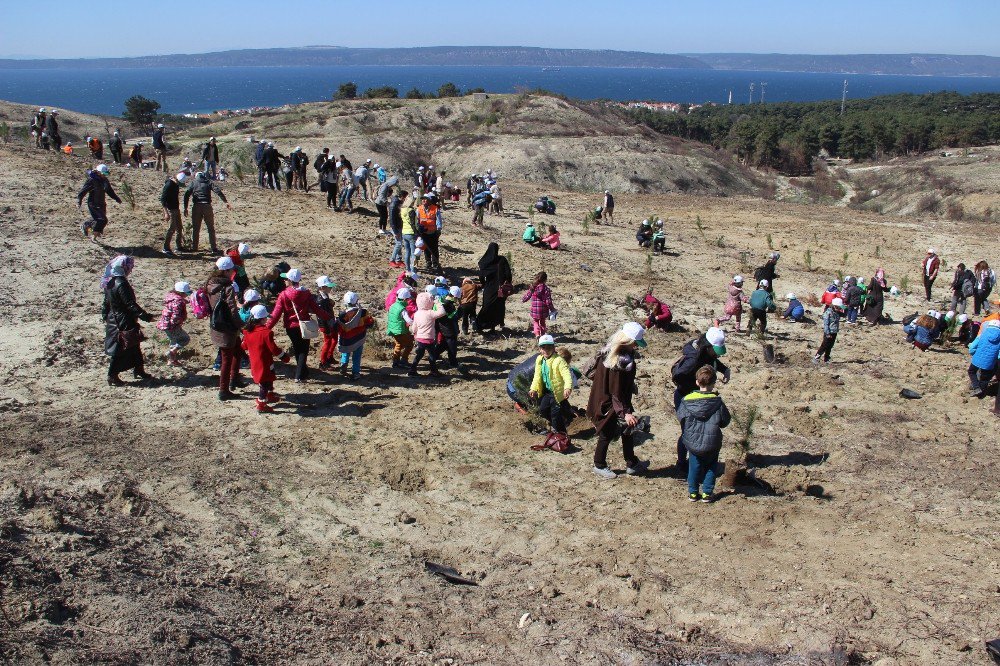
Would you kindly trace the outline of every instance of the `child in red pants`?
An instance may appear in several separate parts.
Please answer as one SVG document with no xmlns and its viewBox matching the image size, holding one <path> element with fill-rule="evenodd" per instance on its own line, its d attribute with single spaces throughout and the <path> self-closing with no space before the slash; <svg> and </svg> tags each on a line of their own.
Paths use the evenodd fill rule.
<svg viewBox="0 0 1000 666">
<path fill-rule="evenodd" d="M 275 412 L 271 404 L 281 401 L 280 397 L 273 390 L 276 377 L 273 367 L 275 357 L 279 357 L 282 362 L 288 362 L 291 358 L 288 353 L 283 353 L 276 343 L 271 329 L 264 325 L 269 315 L 267 308 L 263 305 L 256 305 L 251 310 L 252 319 L 247 323 L 241 346 L 249 355 L 252 379 L 259 385 L 259 395 L 256 401 L 256 411 L 261 414 Z"/>
<path fill-rule="evenodd" d="M 320 351 L 319 369 L 330 369 L 335 363 L 336 349 L 339 335 L 336 318 L 336 305 L 332 297 L 331 290 L 337 286 L 329 277 L 324 275 L 317 278 L 318 293 L 314 297 L 317 304 L 324 311 L 330 313 L 330 318 L 320 323 L 323 336 L 323 341 Z"/>
</svg>

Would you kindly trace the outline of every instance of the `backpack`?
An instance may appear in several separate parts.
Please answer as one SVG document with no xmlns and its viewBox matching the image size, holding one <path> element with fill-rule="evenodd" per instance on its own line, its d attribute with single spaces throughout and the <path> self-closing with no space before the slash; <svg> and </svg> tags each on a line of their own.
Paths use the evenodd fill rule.
<svg viewBox="0 0 1000 666">
<path fill-rule="evenodd" d="M 966 275 L 966 276 L 962 283 L 962 295 L 965 297 L 973 296 L 975 289 L 975 280 Z"/>
<path fill-rule="evenodd" d="M 232 315 L 226 302 L 224 297 L 220 295 L 220 297 L 212 311 L 209 325 L 212 330 L 222 333 L 233 333 L 239 330 L 239 327 L 234 323 Z"/>
<path fill-rule="evenodd" d="M 192 311 L 196 319 L 203 319 L 209 316 L 212 312 L 209 302 L 207 290 L 203 287 L 196 290 L 190 299 Z"/>
<path fill-rule="evenodd" d="M 567 453 L 571 450 L 572 446 L 571 438 L 565 433 L 550 433 L 546 438 L 543 444 L 530 446 L 532 451 L 541 451 L 546 449 L 550 449 L 558 453 Z"/>
</svg>

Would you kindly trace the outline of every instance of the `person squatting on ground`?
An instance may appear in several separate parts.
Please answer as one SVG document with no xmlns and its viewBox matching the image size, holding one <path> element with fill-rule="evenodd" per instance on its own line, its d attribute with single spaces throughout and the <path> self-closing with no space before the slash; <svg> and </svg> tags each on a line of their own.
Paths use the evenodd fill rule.
<svg viewBox="0 0 1000 666">
<path fill-rule="evenodd" d="M 841 318 L 844 311 L 843 301 L 840 297 L 836 297 L 831 301 L 830 305 L 823 314 L 823 337 L 820 345 L 816 353 L 813 358 L 813 363 L 818 364 L 821 360 L 825 363 L 829 363 L 831 352 L 836 340 L 839 330 Z"/>
<path fill-rule="evenodd" d="M 719 455 L 723 440 L 722 430 L 729 425 L 731 418 L 729 411 L 716 390 L 716 370 L 708 365 L 697 369 L 695 377 L 697 389 L 684 396 L 677 410 L 677 415 L 682 427 L 681 441 L 689 454 L 688 477 L 688 501 L 710 503 L 713 499 Z"/>
<path fill-rule="evenodd" d="M 98 242 L 103 233 L 108 222 L 106 195 L 110 197 L 119 204 L 123 203 L 108 180 L 109 167 L 101 163 L 92 170 L 88 170 L 86 181 L 77 196 L 78 202 L 78 208 L 82 208 L 82 199 L 86 196 L 91 220 L 81 223 L 81 230 L 85 237 L 92 229 L 93 233 L 92 240 Z"/>
<path fill-rule="evenodd" d="M 804 307 L 797 297 L 795 293 L 791 292 L 787 294 L 788 305 L 781 318 L 798 323 L 803 320 L 805 313 Z"/>
<path fill-rule="evenodd" d="M 134 258 L 125 256 L 118 256 L 106 267 L 106 276 L 102 283 L 104 298 L 101 316 L 106 326 L 105 351 L 110 358 L 107 379 L 109 386 L 123 386 L 124 382 L 118 376 L 120 372 L 131 369 L 136 379 L 151 380 L 152 376 L 145 372 L 140 344 L 144 337 L 137 321 L 152 322 L 154 317 L 136 303 L 134 291 L 127 278 L 134 268 Z"/>
<path fill-rule="evenodd" d="M 668 304 L 659 300 L 652 293 L 651 288 L 644 297 L 642 304 L 647 313 L 647 318 L 644 324 L 645 329 L 648 330 L 655 328 L 662 331 L 669 331 L 672 321 L 672 312 Z"/>
<path fill-rule="evenodd" d="M 164 297 L 164 306 L 159 320 L 156 327 L 165 334 L 169 345 L 167 353 L 168 365 L 177 367 L 181 365 L 178 358 L 180 350 L 190 342 L 190 336 L 183 330 L 183 325 L 187 319 L 187 299 L 193 291 L 187 281 L 177 281 L 172 290 L 167 292 Z"/>
<path fill-rule="evenodd" d="M 193 205 L 191 209 L 192 233 L 192 251 L 197 253 L 201 228 L 203 221 L 207 229 L 212 253 L 217 254 L 221 253 L 217 246 L 214 212 L 212 201 L 213 191 L 225 203 L 228 210 L 233 208 L 222 191 L 204 172 L 197 172 L 184 195 L 184 217 L 188 217 L 189 201 L 193 200 Z"/>
<path fill-rule="evenodd" d="M 545 334 L 539 337 L 538 344 L 540 352 L 536 359 L 534 372 L 528 396 L 533 400 L 538 400 L 538 410 L 549 424 L 552 431 L 566 434 L 568 421 L 572 418 L 571 409 L 568 401 L 573 389 L 573 380 L 568 363 L 556 351 L 553 336 Z"/>
<path fill-rule="evenodd" d="M 251 376 L 259 388 L 255 406 L 256 411 L 261 414 L 274 412 L 272 404 L 280 402 L 281 398 L 274 390 L 274 383 L 277 377 L 273 369 L 274 359 L 278 358 L 285 363 L 289 362 L 291 355 L 281 350 L 274 339 L 272 329 L 267 326 L 268 312 L 264 305 L 256 304 L 250 310 L 250 317 L 246 325 L 241 346 L 249 357 Z"/>
<path fill-rule="evenodd" d="M 653 236 L 653 231 L 649 221 L 647 220 L 643 220 L 640 225 L 640 226 L 636 232 L 636 239 L 639 247 L 643 248 L 647 248 L 651 247 Z"/>
<path fill-rule="evenodd" d="M 597 433 L 597 443 L 594 455 L 594 473 L 601 479 L 615 479 L 618 475 L 607 466 L 607 452 L 611 440 L 621 437 L 627 475 L 641 474 L 648 468 L 649 462 L 639 460 L 634 453 L 633 429 L 639 422 L 632 403 L 632 396 L 638 393 L 635 381 L 637 362 L 639 358 L 638 349 L 646 347 L 643 327 L 635 322 L 629 322 L 613 335 L 597 355 L 587 413 L 594 425 Z"/>
<path fill-rule="evenodd" d="M 541 336 L 547 332 L 547 320 L 557 312 L 553 304 L 551 290 L 547 285 L 547 272 L 537 273 L 531 286 L 522 297 L 522 302 L 530 302 L 530 316 L 533 326 L 533 332 L 535 336 Z"/>
<path fill-rule="evenodd" d="M 684 397 L 697 389 L 697 373 L 700 368 L 707 366 L 723 374 L 723 383 L 728 383 L 731 376 L 731 369 L 719 359 L 727 353 L 724 331 L 717 327 L 711 327 L 702 335 L 686 344 L 682 350 L 682 355 L 671 369 L 671 375 L 676 387 L 673 396 L 673 404 L 676 411 Z M 682 471 L 688 469 L 687 452 L 681 437 L 677 443 L 677 468 Z M 683 421 L 681 425 L 683 437 Z"/>
</svg>

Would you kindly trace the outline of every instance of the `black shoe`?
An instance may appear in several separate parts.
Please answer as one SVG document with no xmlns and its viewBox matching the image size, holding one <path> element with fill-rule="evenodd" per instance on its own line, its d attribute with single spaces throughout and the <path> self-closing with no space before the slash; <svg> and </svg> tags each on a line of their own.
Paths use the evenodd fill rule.
<svg viewBox="0 0 1000 666">
<path fill-rule="evenodd" d="M 149 381 L 154 379 L 154 377 L 145 371 L 133 372 L 134 378 L 140 380 Z"/>
<path fill-rule="evenodd" d="M 230 390 L 233 390 L 245 388 L 248 384 L 240 378 L 236 378 L 230 382 Z"/>
<path fill-rule="evenodd" d="M 340 367 L 340 372 L 341 374 L 346 376 L 348 373 L 348 368 L 347 364 L 342 364 Z"/>
<path fill-rule="evenodd" d="M 174 256 L 174 252 L 169 249 L 170 248 L 165 246 L 161 249 L 161 253 L 168 256 Z"/>
<path fill-rule="evenodd" d="M 120 379 L 117 375 L 109 375 L 107 379 L 108 385 L 114 387 L 119 387 L 126 386 L 126 383 Z"/>
<path fill-rule="evenodd" d="M 231 400 L 236 398 L 236 395 L 230 391 L 220 390 L 218 393 L 218 401 L 226 401 Z"/>
</svg>

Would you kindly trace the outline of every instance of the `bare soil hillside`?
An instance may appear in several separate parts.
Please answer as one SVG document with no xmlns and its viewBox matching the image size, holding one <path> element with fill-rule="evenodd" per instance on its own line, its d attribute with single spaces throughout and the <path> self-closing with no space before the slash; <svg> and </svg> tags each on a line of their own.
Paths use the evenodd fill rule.
<svg viewBox="0 0 1000 666">
<path fill-rule="evenodd" d="M 551 332 L 581 361 L 624 322 L 640 316 L 625 303 L 650 285 L 675 308 L 679 330 L 652 334 L 640 366 L 638 407 L 652 417 L 653 435 L 638 451 L 653 462 L 649 476 L 600 482 L 592 473 L 593 430 L 574 423 L 578 453 L 531 452 L 540 439 L 511 408 L 504 386 L 508 370 L 534 348 L 526 307 L 515 296 L 508 304 L 509 337 L 462 336 L 460 354 L 471 375 L 410 379 L 391 369 L 378 335 L 369 340 L 360 381 L 315 371 L 315 381 L 296 386 L 280 365 L 278 414 L 255 416 L 250 388 L 234 402 L 217 402 L 212 348 L 204 321 L 191 320 L 187 372 L 165 366 L 165 339 L 149 324 L 143 345 L 155 386 L 107 387 L 98 278 L 109 257 L 124 251 L 138 258 L 131 278 L 140 303 L 155 314 L 174 280 L 202 281 L 213 264 L 206 254 L 166 258 L 156 252 L 164 231 L 157 202 L 163 175 L 112 168 L 112 183 L 130 182 L 137 208 L 112 204 L 105 248 L 82 238 L 74 197 L 88 161 L 0 145 L 0 240 L 4 262 L 0 353 L 0 659 L 11 663 L 618 664 L 982 664 L 982 643 L 1000 627 L 998 422 L 986 403 L 966 398 L 967 355 L 953 346 L 922 353 L 905 344 L 898 326 L 844 328 L 828 367 L 809 362 L 821 336 L 818 326 L 772 322 L 778 362 L 767 364 L 755 339 L 731 336 L 727 359 L 735 370 L 722 395 L 738 417 L 760 408 L 749 461 L 756 473 L 712 505 L 690 504 L 673 468 L 678 428 L 671 405 L 670 367 L 684 344 L 720 313 L 731 274 L 751 274 L 771 246 L 782 251 L 777 292 L 819 293 L 838 272 L 867 275 L 884 265 L 891 283 L 916 285 L 923 249 L 933 244 L 949 262 L 998 256 L 998 240 L 977 225 L 731 198 L 638 194 L 619 197 L 617 227 L 582 228 L 580 221 L 600 197 L 546 188 L 559 204 L 558 224 L 566 249 L 547 253 L 521 243 L 524 215 L 487 218 L 488 230 L 473 230 L 464 206 L 446 209 L 442 260 L 454 278 L 471 270 L 491 239 L 510 255 L 517 284 L 547 269 L 559 314 Z M 279 126 L 271 115 L 217 135 L 259 134 L 395 164 L 406 164 L 394 146 L 428 145 L 428 160 L 448 155 L 459 173 L 491 166 L 503 174 L 508 210 L 525 211 L 541 190 L 525 180 L 544 168 L 526 150 L 533 142 L 578 164 L 578 184 L 600 189 L 646 153 L 636 150 L 591 157 L 587 142 L 611 142 L 605 135 L 503 139 L 522 113 L 544 117 L 566 108 L 505 110 L 482 142 L 436 143 L 473 112 L 472 101 L 386 107 L 316 105 L 300 110 L 309 123 Z M 353 215 L 328 212 L 317 193 L 277 193 L 225 183 L 234 211 L 216 211 L 222 239 L 252 244 L 251 276 L 286 258 L 312 279 L 323 273 L 358 293 L 384 326 L 380 303 L 395 277 L 368 203 Z M 635 248 L 632 225 L 652 212 L 667 220 L 669 256 L 654 258 Z M 420 110 L 429 127 L 411 138 L 389 131 L 394 118 Z M 927 304 L 907 293 L 886 306 L 895 321 Z M 427 571 L 426 561 L 449 566 L 478 585 L 454 585 Z M 684 161 L 664 152 L 644 165 Z M 920 391 L 920 401 L 899 398 L 902 387 Z M 622 470 L 621 451 L 612 451 L 611 465 Z M 572 403 L 585 404 L 586 381 Z M 622 146 L 651 139 L 617 137 Z"/>
</svg>

